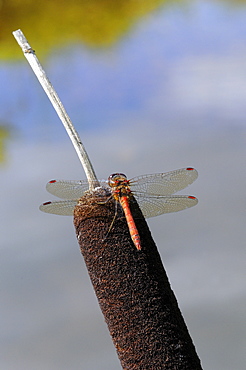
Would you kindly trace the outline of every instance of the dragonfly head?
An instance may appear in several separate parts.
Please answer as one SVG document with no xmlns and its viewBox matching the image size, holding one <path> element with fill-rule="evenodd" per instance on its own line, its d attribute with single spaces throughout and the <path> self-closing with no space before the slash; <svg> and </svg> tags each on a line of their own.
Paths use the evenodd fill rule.
<svg viewBox="0 0 246 370">
<path fill-rule="evenodd" d="M 113 173 L 115 174 L 111 174 L 108 178 L 108 183 L 110 187 L 114 187 L 114 186 L 118 185 L 123 182 L 128 181 L 126 175 L 122 173 Z"/>
</svg>

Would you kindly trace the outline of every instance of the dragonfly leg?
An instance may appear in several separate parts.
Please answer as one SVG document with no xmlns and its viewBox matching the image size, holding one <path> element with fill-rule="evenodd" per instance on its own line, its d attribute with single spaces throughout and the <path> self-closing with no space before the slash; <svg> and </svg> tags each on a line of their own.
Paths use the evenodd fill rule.
<svg viewBox="0 0 246 370">
<path fill-rule="evenodd" d="M 117 200 L 115 203 L 115 213 L 112 221 L 106 234 L 102 241 L 102 242 L 105 241 L 105 240 L 108 236 L 110 232 L 111 231 L 117 215 Z M 106 204 L 106 203 L 111 197 L 104 202 L 100 202 L 99 204 Z"/>
<path fill-rule="evenodd" d="M 110 199 L 112 199 L 113 196 L 112 195 L 110 196 L 105 200 L 103 201 L 97 201 L 96 203 L 101 205 L 105 205 Z"/>
</svg>

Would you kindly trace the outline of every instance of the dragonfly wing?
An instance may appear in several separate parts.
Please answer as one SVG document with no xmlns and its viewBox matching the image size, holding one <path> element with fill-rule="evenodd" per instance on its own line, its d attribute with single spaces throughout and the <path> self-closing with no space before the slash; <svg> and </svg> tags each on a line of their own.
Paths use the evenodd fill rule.
<svg viewBox="0 0 246 370">
<path fill-rule="evenodd" d="M 39 208 L 42 211 L 48 213 L 60 215 L 65 215 L 69 216 L 73 215 L 73 213 L 74 209 L 78 202 L 77 200 L 65 200 L 63 201 L 58 201 L 46 202 L 42 204 Z"/>
<path fill-rule="evenodd" d="M 51 180 L 51 181 L 47 183 L 46 188 L 47 191 L 53 195 L 54 195 L 62 199 L 78 199 L 82 197 L 85 191 L 89 189 L 89 186 L 87 181 L 80 181 L 58 180 Z"/>
<path fill-rule="evenodd" d="M 136 177 L 130 180 L 130 186 L 136 199 L 138 200 L 138 193 L 146 193 L 152 195 L 159 195 L 163 196 L 170 195 L 185 188 L 196 180 L 198 176 L 198 172 L 194 168 L 188 167 L 164 173 L 153 174 Z"/>
<path fill-rule="evenodd" d="M 193 196 L 180 195 L 174 196 L 151 197 L 145 198 L 138 198 L 137 201 L 143 214 L 147 218 L 157 216 L 166 213 L 170 213 L 179 211 L 195 206 L 198 202 L 197 198 Z"/>
<path fill-rule="evenodd" d="M 54 195 L 62 199 L 67 199 L 72 200 L 81 198 L 88 189 L 89 191 L 89 185 L 87 181 L 85 180 L 78 180 L 80 181 L 72 180 L 52 180 L 48 182 L 46 186 L 46 190 L 53 195 Z M 101 180 L 100 182 L 100 186 L 104 188 L 109 188 L 108 184 L 105 180 Z M 98 188 L 98 182 L 96 182 L 96 188 Z"/>
</svg>

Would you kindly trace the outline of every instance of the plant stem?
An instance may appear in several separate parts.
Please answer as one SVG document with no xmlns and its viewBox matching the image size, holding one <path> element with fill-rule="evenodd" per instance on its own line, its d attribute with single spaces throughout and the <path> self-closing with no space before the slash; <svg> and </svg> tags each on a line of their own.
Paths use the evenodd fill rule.
<svg viewBox="0 0 246 370">
<path fill-rule="evenodd" d="M 71 140 L 79 158 L 84 169 L 89 185 L 89 189 L 92 190 L 99 185 L 98 181 L 91 162 L 79 136 L 74 127 L 67 113 L 54 88 L 48 78 L 38 59 L 35 54 L 35 52 L 30 45 L 20 29 L 13 32 L 15 38 L 22 50 L 33 71 L 35 74 L 57 113 L 63 124 Z"/>
</svg>

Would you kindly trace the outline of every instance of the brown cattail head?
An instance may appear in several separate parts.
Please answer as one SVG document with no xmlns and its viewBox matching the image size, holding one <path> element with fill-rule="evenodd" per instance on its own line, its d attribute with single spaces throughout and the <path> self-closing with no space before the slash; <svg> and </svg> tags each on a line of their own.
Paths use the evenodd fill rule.
<svg viewBox="0 0 246 370">
<path fill-rule="evenodd" d="M 201 365 L 174 295 L 172 291 L 158 252 L 146 223 L 134 199 L 131 206 L 140 236 L 142 250 L 138 251 L 132 241 L 124 215 L 118 203 L 116 217 L 112 227 L 110 226 L 115 215 L 116 206 L 113 198 L 104 203 L 103 196 L 97 197 L 88 194 L 81 199 L 74 212 L 74 223 L 78 240 L 92 283 L 119 357 L 123 369 L 154 369 L 201 370 Z"/>
</svg>

